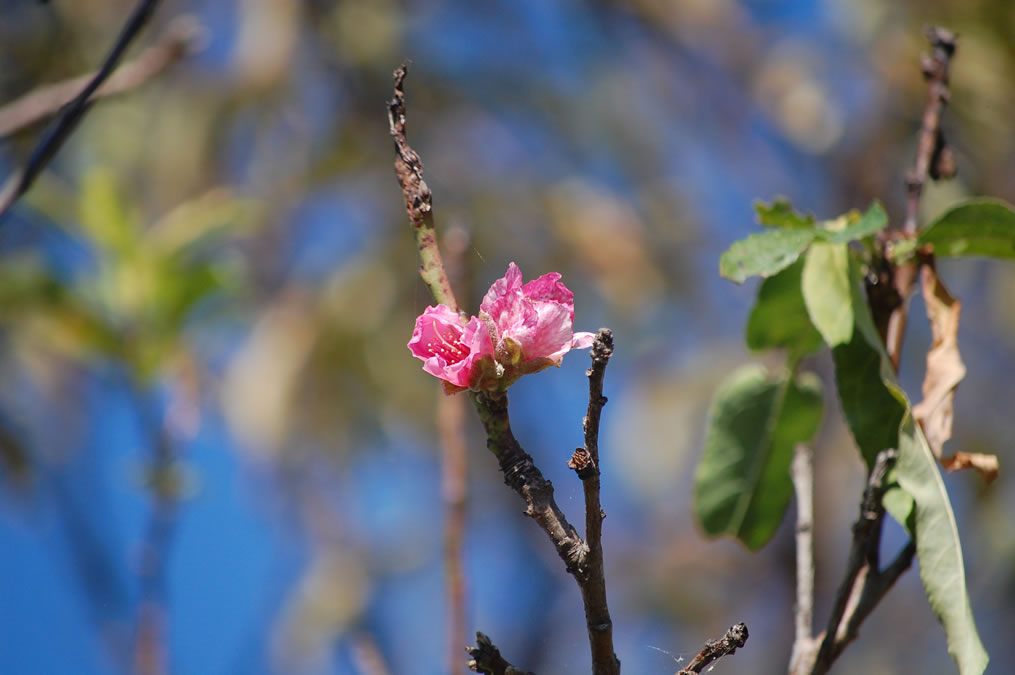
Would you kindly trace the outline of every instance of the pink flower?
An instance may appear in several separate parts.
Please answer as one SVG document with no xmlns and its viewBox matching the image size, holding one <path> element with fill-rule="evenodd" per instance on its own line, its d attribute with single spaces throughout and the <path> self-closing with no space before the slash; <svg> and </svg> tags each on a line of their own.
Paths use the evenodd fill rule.
<svg viewBox="0 0 1015 675">
<path fill-rule="evenodd" d="M 459 315 L 443 304 L 435 307 L 430 306 L 417 318 L 414 331 L 408 346 L 413 355 L 424 361 L 423 370 L 453 386 L 455 392 L 471 386 L 482 372 L 479 362 L 484 356 L 493 356 L 493 346 L 489 332 L 477 318 L 473 317 L 463 326 Z"/>
<path fill-rule="evenodd" d="M 559 366 L 564 355 L 573 348 L 585 349 L 592 345 L 595 335 L 587 332 L 573 333 L 574 304 L 572 292 L 561 282 L 559 273 L 550 273 L 523 285 L 520 269 L 511 262 L 505 276 L 495 282 L 484 297 L 478 317 L 472 316 L 464 326 L 459 315 L 443 304 L 429 308 L 417 319 L 414 332 L 408 346 L 413 355 L 424 361 L 423 370 L 443 380 L 446 393 L 452 393 L 465 389 L 502 391 L 523 375 L 537 372 L 551 366 Z"/>
<path fill-rule="evenodd" d="M 550 365 L 559 366 L 563 356 L 573 348 L 589 348 L 596 336 L 592 333 L 573 333 L 574 306 L 573 293 L 561 282 L 559 273 L 549 273 L 523 285 L 520 269 L 512 261 L 504 277 L 494 282 L 481 303 L 480 317 L 488 326 L 492 324 L 491 333 L 495 342 L 495 356 L 497 361 L 506 367 L 532 362 L 539 362 L 538 371 Z M 530 366 L 525 372 L 536 372 Z"/>
</svg>

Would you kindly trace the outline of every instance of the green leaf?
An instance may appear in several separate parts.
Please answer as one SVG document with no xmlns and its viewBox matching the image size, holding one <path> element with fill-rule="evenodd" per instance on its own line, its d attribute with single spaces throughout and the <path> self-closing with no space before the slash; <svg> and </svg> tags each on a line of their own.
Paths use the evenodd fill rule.
<svg viewBox="0 0 1015 675">
<path fill-rule="evenodd" d="M 757 300 L 748 320 L 746 328 L 746 343 L 749 348 L 756 351 L 777 348 L 785 348 L 790 356 L 791 361 L 818 349 L 822 343 L 822 338 L 810 321 L 801 290 L 801 276 L 804 263 L 799 260 L 777 274 L 764 280 L 759 289 Z"/>
<path fill-rule="evenodd" d="M 137 233 L 134 219 L 122 196 L 115 173 L 105 169 L 97 168 L 89 171 L 84 176 L 78 208 L 80 223 L 84 232 L 90 240 L 103 249 L 120 254 L 129 251 L 135 242 Z"/>
<path fill-rule="evenodd" d="M 850 287 L 849 254 L 847 243 L 830 243 L 817 241 L 813 243 L 807 253 L 802 272 L 802 294 L 810 319 L 821 334 L 827 344 L 833 347 L 849 341 L 852 337 L 854 320 Z"/>
<path fill-rule="evenodd" d="M 822 415 L 822 399 L 819 380 L 811 375 L 803 376 L 792 382 L 787 374 L 771 377 L 759 365 L 748 365 L 733 373 L 720 388 L 712 405 L 704 455 L 697 469 L 694 504 L 696 516 L 705 532 L 711 536 L 728 535 L 735 537 L 752 550 L 758 550 L 771 539 L 785 515 L 792 493 L 789 469 L 795 444 L 810 440 L 817 431 Z"/>
<path fill-rule="evenodd" d="M 754 207 L 757 214 L 759 223 L 764 226 L 788 228 L 811 228 L 815 226 L 815 220 L 813 216 L 799 213 L 793 210 L 789 201 L 783 198 L 778 198 L 770 205 L 760 201 L 755 203 Z"/>
<path fill-rule="evenodd" d="M 920 244 L 931 244 L 936 256 L 978 256 L 1009 259 L 1015 259 L 1015 211 L 1011 205 L 998 200 L 974 199 L 959 205 L 946 212 L 919 235 L 918 240 Z"/>
<path fill-rule="evenodd" d="M 827 226 L 818 230 L 820 237 L 831 243 L 847 243 L 853 241 L 857 241 L 874 234 L 885 228 L 888 223 L 888 217 L 880 203 L 875 201 L 863 216 L 856 218 L 854 211 L 852 217 L 846 216 L 844 226 L 839 229 L 833 229 L 830 225 L 839 221 L 829 221 Z"/>
<path fill-rule="evenodd" d="M 183 203 L 172 209 L 148 230 L 145 236 L 146 242 L 158 255 L 175 255 L 188 248 L 192 248 L 217 235 L 236 234 L 241 231 L 250 229 L 258 214 L 258 205 L 256 201 L 237 198 L 226 189 L 216 188 L 192 200 Z"/>
<path fill-rule="evenodd" d="M 759 275 L 765 277 L 773 275 L 793 264 L 816 236 L 815 229 L 779 229 L 751 235 L 747 239 L 735 242 L 720 258 L 719 269 L 721 276 L 741 284 L 749 277 Z"/>
<path fill-rule="evenodd" d="M 962 674 L 980 674 L 986 669 L 989 658 L 979 638 L 969 600 L 958 529 L 938 464 L 924 436 L 915 423 L 911 415 L 907 415 L 899 434 L 899 457 L 895 472 L 900 487 L 911 495 L 915 502 L 915 536 L 920 575 L 928 600 L 946 632 L 949 651 Z"/>
<path fill-rule="evenodd" d="M 836 382 L 845 417 L 868 465 L 872 465 L 878 452 L 888 448 L 898 448 L 900 458 L 890 476 L 899 486 L 886 491 L 884 502 L 887 511 L 909 532 L 916 542 L 921 579 L 927 596 L 946 631 L 950 652 L 963 673 L 981 673 L 986 666 L 987 656 L 979 639 L 969 603 L 959 535 L 939 467 L 922 433 L 913 421 L 910 403 L 900 388 L 888 356 L 877 332 L 861 286 L 861 273 L 855 264 L 850 266 L 851 293 L 855 323 L 852 340 L 833 349 L 836 368 Z"/>
</svg>

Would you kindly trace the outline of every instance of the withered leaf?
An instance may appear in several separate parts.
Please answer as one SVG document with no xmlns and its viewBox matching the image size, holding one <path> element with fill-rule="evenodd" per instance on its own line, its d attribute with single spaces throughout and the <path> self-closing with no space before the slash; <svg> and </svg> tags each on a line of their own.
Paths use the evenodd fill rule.
<svg viewBox="0 0 1015 675">
<path fill-rule="evenodd" d="M 999 476 L 999 462 L 996 455 L 977 453 L 968 453 L 960 451 L 950 456 L 941 458 L 940 462 L 946 470 L 953 471 L 971 468 L 978 470 L 988 485 Z"/>
<path fill-rule="evenodd" d="M 922 265 L 921 274 L 922 292 L 932 330 L 933 341 L 927 355 L 927 368 L 923 385 L 923 400 L 913 408 L 914 417 L 921 425 L 934 455 L 941 460 L 943 444 L 951 437 L 953 420 L 955 389 L 967 372 L 960 355 L 957 340 L 961 303 L 951 296 L 938 277 L 932 264 Z"/>
</svg>

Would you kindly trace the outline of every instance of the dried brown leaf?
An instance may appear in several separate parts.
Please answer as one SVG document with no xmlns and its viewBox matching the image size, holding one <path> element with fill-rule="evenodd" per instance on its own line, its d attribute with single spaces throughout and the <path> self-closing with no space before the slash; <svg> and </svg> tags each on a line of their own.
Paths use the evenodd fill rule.
<svg viewBox="0 0 1015 675">
<path fill-rule="evenodd" d="M 921 425 L 930 446 L 936 457 L 941 459 L 943 445 L 951 437 L 953 420 L 955 389 L 967 372 L 959 352 L 957 341 L 961 303 L 951 296 L 938 277 L 932 264 L 922 265 L 921 274 L 922 292 L 932 330 L 933 341 L 927 355 L 927 369 L 922 389 L 924 398 L 913 410 L 914 416 Z"/>
<path fill-rule="evenodd" d="M 949 471 L 955 471 L 970 468 L 977 470 L 988 484 L 997 478 L 999 474 L 999 462 L 996 455 L 977 453 L 968 453 L 960 451 L 950 456 L 940 458 L 942 466 Z"/>
</svg>

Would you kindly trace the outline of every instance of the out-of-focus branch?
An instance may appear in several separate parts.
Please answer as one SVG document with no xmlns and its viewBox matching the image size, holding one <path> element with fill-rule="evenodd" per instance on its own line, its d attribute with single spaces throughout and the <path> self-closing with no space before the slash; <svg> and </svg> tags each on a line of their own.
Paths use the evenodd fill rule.
<svg viewBox="0 0 1015 675">
<path fill-rule="evenodd" d="M 585 502 L 587 557 L 586 561 L 587 577 L 584 581 L 578 579 L 582 594 L 593 662 L 593 673 L 620 673 L 620 663 L 614 651 L 612 636 L 613 627 L 608 608 L 601 536 L 604 515 L 600 502 L 600 465 L 598 443 L 601 412 L 607 400 L 603 393 L 603 383 L 606 367 L 613 350 L 613 332 L 604 327 L 598 333 L 591 350 L 592 365 L 587 371 L 589 382 L 589 401 L 587 413 L 583 421 L 585 447 L 576 450 L 569 464 L 582 480 Z"/>
<path fill-rule="evenodd" d="M 490 675 L 534 675 L 528 672 L 517 669 L 504 659 L 499 650 L 492 642 L 488 636 L 481 632 L 476 633 L 477 647 L 466 647 L 467 653 L 473 658 L 467 664 L 469 668 L 475 672 Z"/>
<path fill-rule="evenodd" d="M 744 646 L 749 636 L 747 626 L 741 622 L 731 627 L 722 638 L 715 640 L 709 640 L 702 649 L 691 661 L 686 668 L 679 671 L 677 675 L 688 675 L 692 673 L 701 673 L 703 669 L 724 656 L 734 654 L 736 650 Z"/>
<path fill-rule="evenodd" d="M 464 564 L 464 548 L 467 514 L 467 490 L 468 456 L 464 430 L 466 401 L 463 397 L 438 394 L 437 421 L 441 441 L 442 461 L 442 497 L 444 506 L 443 558 L 448 621 L 446 673 L 457 675 L 463 672 L 461 650 L 466 638 L 466 584 Z M 460 289 L 465 265 L 465 252 L 469 243 L 469 235 L 459 228 L 449 233 L 447 239 L 449 272 Z"/>
<path fill-rule="evenodd" d="M 154 413 L 148 392 L 139 386 L 134 386 L 135 395 L 142 408 L 144 429 L 152 445 L 152 455 L 147 473 L 147 482 L 152 495 L 152 511 L 142 540 L 139 564 L 139 589 L 140 595 L 134 647 L 134 666 L 136 675 L 164 675 L 169 673 L 167 583 L 167 563 L 174 538 L 179 495 L 182 487 L 176 465 L 176 459 L 170 434 L 160 415 Z"/>
<path fill-rule="evenodd" d="M 192 16 L 181 16 L 174 20 L 158 40 L 135 58 L 119 67 L 93 94 L 92 100 L 111 96 L 132 90 L 144 84 L 189 54 L 197 50 L 202 42 L 203 28 Z M 61 109 L 75 98 L 97 74 L 90 73 L 61 82 L 38 87 L 19 98 L 0 107 L 0 138 L 5 138 L 25 128 L 59 113 Z"/>
<path fill-rule="evenodd" d="M 914 166 L 908 173 L 906 179 L 907 200 L 905 221 L 900 236 L 909 240 L 917 236 L 920 199 L 928 176 L 934 178 L 949 178 L 955 175 L 955 165 L 952 152 L 945 142 L 941 127 L 942 116 L 950 95 L 948 86 L 950 63 L 956 48 L 956 35 L 941 27 L 930 27 L 927 34 L 933 51 L 922 58 L 921 67 L 923 75 L 928 83 L 927 99 L 924 110 Z M 888 353 L 894 367 L 898 371 L 907 318 L 907 302 L 918 272 L 918 262 L 907 262 L 889 271 L 891 284 L 895 291 L 893 295 L 897 303 L 888 314 L 873 307 L 875 317 L 887 315 L 887 324 L 881 328 Z"/>
<path fill-rule="evenodd" d="M 49 163 L 74 130 L 94 101 L 94 95 L 100 86 L 111 76 L 129 46 L 154 13 L 160 0 L 140 0 L 118 36 L 113 46 L 99 69 L 80 93 L 63 108 L 53 125 L 33 151 L 25 167 L 10 177 L 0 192 L 0 218 L 4 215 L 13 205 L 32 185 L 37 177 Z"/>
<path fill-rule="evenodd" d="M 813 452 L 809 446 L 802 444 L 796 446 L 791 471 L 797 506 L 796 543 L 796 587 L 795 634 L 789 672 L 793 675 L 802 675 L 810 671 L 820 644 L 813 636 L 814 573 L 813 544 L 814 519 L 813 514 Z"/>
<path fill-rule="evenodd" d="M 880 542 L 885 510 L 882 502 L 885 476 L 898 457 L 897 450 L 889 449 L 879 453 L 867 480 L 859 517 L 853 528 L 853 538 L 844 577 L 837 592 L 830 618 L 811 673 L 815 675 L 826 673 L 845 647 L 857 637 L 859 627 L 900 575 L 909 568 L 915 555 L 915 543 L 910 541 L 886 569 L 879 569 Z"/>
<path fill-rule="evenodd" d="M 396 158 L 394 163 L 396 175 L 405 199 L 406 209 L 412 224 L 422 265 L 420 273 L 435 299 L 457 312 L 458 306 L 445 270 L 438 244 L 433 222 L 432 194 L 422 177 L 423 166 L 419 155 L 409 146 L 406 135 L 407 129 L 404 90 L 404 81 L 409 63 L 403 63 L 394 73 L 394 97 L 388 104 L 388 113 L 390 133 L 394 141 Z"/>
</svg>

